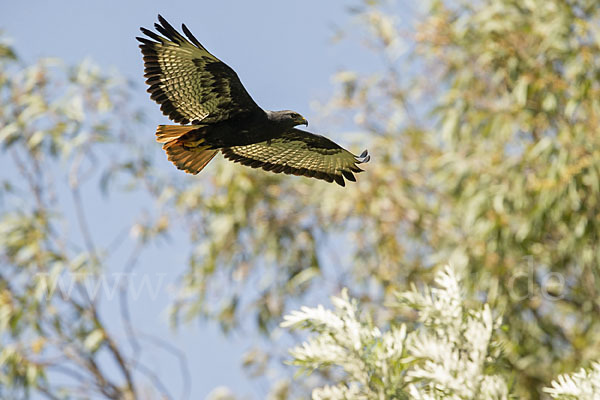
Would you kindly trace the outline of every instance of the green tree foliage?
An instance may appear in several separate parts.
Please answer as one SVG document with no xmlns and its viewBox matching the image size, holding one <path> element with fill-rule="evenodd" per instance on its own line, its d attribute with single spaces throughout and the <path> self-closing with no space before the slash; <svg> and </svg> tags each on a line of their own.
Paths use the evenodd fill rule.
<svg viewBox="0 0 600 400">
<path fill-rule="evenodd" d="M 94 214 L 87 209 L 84 194 L 95 193 L 90 187 L 98 187 L 99 171 L 122 163 L 115 150 L 132 145 L 119 133 L 127 126 L 122 122 L 136 120 L 127 110 L 127 84 L 121 80 L 104 74 L 88 60 L 70 69 L 59 61 L 47 59 L 30 66 L 23 65 L 9 46 L 0 46 L 0 139 L 3 171 L 0 197 L 0 397 L 4 399 L 27 398 L 32 395 L 48 399 L 77 398 L 136 399 L 144 387 L 146 393 L 170 397 L 158 378 L 142 363 L 138 362 L 136 351 L 125 349 L 120 336 L 115 336 L 100 312 L 101 294 L 100 287 L 108 270 L 108 257 L 114 254 L 115 244 L 103 248 L 96 244 L 96 234 L 91 229 L 88 218 Z M 133 246 L 132 256 L 138 256 L 141 247 Z"/>
<path fill-rule="evenodd" d="M 451 6 L 434 1 L 431 13 L 419 30 L 419 52 L 435 63 L 432 67 L 446 86 L 438 97 L 435 112 L 439 120 L 439 141 L 443 154 L 433 160 L 433 173 L 440 199 L 440 224 L 447 227 L 434 247 L 441 254 L 447 254 L 471 273 L 473 291 L 493 291 L 492 304 L 503 311 L 508 328 L 506 354 L 513 369 L 518 372 L 517 383 L 520 395 L 538 396 L 539 385 L 561 370 L 573 370 L 579 363 L 600 357 L 599 281 L 598 204 L 599 143 L 597 134 L 600 43 L 598 33 L 599 11 L 595 2 L 492 1 Z"/>
</svg>

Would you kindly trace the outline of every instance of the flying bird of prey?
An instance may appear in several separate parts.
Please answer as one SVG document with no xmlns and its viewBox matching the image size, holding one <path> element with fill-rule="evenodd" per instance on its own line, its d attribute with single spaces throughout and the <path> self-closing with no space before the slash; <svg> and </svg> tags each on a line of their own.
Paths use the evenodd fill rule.
<svg viewBox="0 0 600 400">
<path fill-rule="evenodd" d="M 182 35 L 159 15 L 155 28 L 162 36 L 144 28 L 139 28 L 148 38 L 137 37 L 143 56 L 146 81 L 151 98 L 159 104 L 162 112 L 178 125 L 159 125 L 156 132 L 157 141 L 162 143 L 170 161 L 178 168 L 192 174 L 200 172 L 220 150 L 227 159 L 249 166 L 279 173 L 302 175 L 345 185 L 344 178 L 355 182 L 354 173 L 360 172 L 359 164 L 369 161 L 370 157 L 366 150 L 358 157 L 325 137 L 294 128 L 299 125 L 308 125 L 307 120 L 298 113 L 290 110 L 278 111 L 266 111 L 257 105 L 243 86 L 235 71 L 206 50 L 183 24 L 182 29 L 187 38 Z"/>
</svg>

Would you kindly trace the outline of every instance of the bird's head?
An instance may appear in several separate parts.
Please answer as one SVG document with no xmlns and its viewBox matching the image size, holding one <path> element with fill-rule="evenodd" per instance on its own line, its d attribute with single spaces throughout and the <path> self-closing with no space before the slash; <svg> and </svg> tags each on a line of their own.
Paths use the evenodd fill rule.
<svg viewBox="0 0 600 400">
<path fill-rule="evenodd" d="M 298 125 L 303 125 L 308 126 L 308 122 L 303 116 L 298 113 L 294 111 L 288 110 L 282 111 L 269 112 L 269 118 L 273 121 L 281 124 L 287 127 L 294 127 Z"/>
</svg>

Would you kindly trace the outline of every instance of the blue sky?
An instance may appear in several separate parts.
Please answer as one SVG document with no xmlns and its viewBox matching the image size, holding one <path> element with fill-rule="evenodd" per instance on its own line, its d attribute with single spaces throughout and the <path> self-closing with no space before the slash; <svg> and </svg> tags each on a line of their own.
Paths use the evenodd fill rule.
<svg viewBox="0 0 600 400">
<path fill-rule="evenodd" d="M 296 1 L 257 0 L 249 1 L 119 1 L 96 2 L 68 0 L 42 1 L 4 2 L 0 19 L 0 27 L 26 62 L 32 62 L 41 57 L 58 57 L 72 64 L 88 57 L 103 68 L 113 68 L 133 82 L 139 95 L 133 99 L 144 111 L 149 122 L 148 130 L 134 133 L 153 139 L 154 124 L 168 123 L 156 104 L 149 100 L 143 80 L 141 56 L 134 37 L 140 35 L 139 26 L 151 27 L 159 12 L 177 28 L 184 22 L 207 49 L 235 69 L 246 87 L 258 104 L 267 109 L 294 109 L 311 120 L 311 129 L 327 128 L 313 122 L 319 110 L 311 110 L 310 104 L 313 99 L 327 99 L 332 90 L 331 77 L 337 70 L 347 67 L 353 69 L 368 69 L 374 63 L 358 44 L 346 40 L 336 44 L 332 42 L 337 27 L 350 27 L 351 19 L 345 8 L 352 2 L 312 0 Z M 260 340 L 237 333 L 225 338 L 212 324 L 199 323 L 185 326 L 176 332 L 169 331 L 164 311 L 169 302 L 168 285 L 177 268 L 165 270 L 166 260 L 185 268 L 185 258 L 174 259 L 170 255 L 186 253 L 185 244 L 166 243 L 157 250 L 153 261 L 144 261 L 144 271 L 156 275 L 167 273 L 168 277 L 163 281 L 159 298 L 147 298 L 130 303 L 136 327 L 152 332 L 177 346 L 186 353 L 192 375 L 192 399 L 203 398 L 216 386 L 225 385 L 234 389 L 237 394 L 251 398 L 263 398 L 265 393 L 264 384 L 247 379 L 239 367 L 241 354 Z M 155 366 L 159 375 L 178 398 L 180 379 L 175 361 L 169 355 L 146 344 L 150 349 L 144 355 L 146 363 Z M 88 203 L 102 208 L 101 200 L 89 198 Z M 93 222 L 100 233 L 104 228 L 100 218 Z M 109 306 L 105 319 L 117 317 Z M 173 167 L 165 159 L 164 168 Z"/>
<path fill-rule="evenodd" d="M 247 89 L 260 105 L 268 109 L 292 108 L 309 115 L 309 101 L 330 92 L 330 79 L 333 72 L 345 66 L 365 65 L 365 61 L 358 49 L 360 45 L 351 43 L 333 44 L 332 39 L 336 27 L 348 27 L 348 14 L 342 2 L 304 1 L 222 1 L 216 2 L 198 1 L 194 2 L 172 1 L 167 3 L 155 1 L 88 2 L 59 0 L 53 1 L 8 2 L 4 5 L 0 22 L 7 35 L 13 38 L 15 46 L 27 61 L 44 56 L 57 56 L 74 63 L 85 57 L 90 57 L 104 67 L 112 67 L 142 86 L 142 62 L 135 37 L 140 35 L 139 26 L 151 28 L 159 12 L 177 28 L 184 22 L 207 48 L 237 71 Z M 148 103 L 150 113 L 153 109 L 158 117 L 162 116 L 157 108 Z"/>
</svg>

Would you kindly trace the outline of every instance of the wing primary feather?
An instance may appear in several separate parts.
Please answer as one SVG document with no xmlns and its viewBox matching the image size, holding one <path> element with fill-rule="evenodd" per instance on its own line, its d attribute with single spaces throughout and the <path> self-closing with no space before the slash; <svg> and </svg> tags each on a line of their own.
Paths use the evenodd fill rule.
<svg viewBox="0 0 600 400">
<path fill-rule="evenodd" d="M 370 161 L 370 155 L 369 155 L 367 150 L 365 149 L 358 158 L 358 163 L 366 163 Z"/>
<path fill-rule="evenodd" d="M 149 48 L 145 46 L 152 46 L 156 44 L 156 42 L 154 42 L 145 38 L 140 37 L 136 37 L 137 40 L 143 44 L 139 46 L 143 50 L 149 49 Z"/>
<path fill-rule="evenodd" d="M 156 84 L 161 83 L 161 81 L 160 77 L 154 76 L 147 79 L 146 82 L 148 85 L 152 85 Z"/>
<path fill-rule="evenodd" d="M 343 187 L 345 186 L 345 183 L 343 177 L 340 175 L 333 175 L 333 178 L 337 184 Z"/>
<path fill-rule="evenodd" d="M 161 74 L 162 72 L 162 70 L 157 66 L 147 66 L 145 69 L 145 76 L 148 75 L 148 77 L 152 74 Z"/>
<path fill-rule="evenodd" d="M 199 42 L 196 38 L 186 26 L 185 24 L 182 24 L 182 28 L 184 32 L 184 33 L 193 44 L 202 49 L 204 49 L 203 45 Z"/>
<path fill-rule="evenodd" d="M 138 46 L 141 48 L 143 56 L 158 56 L 156 49 L 153 47 L 158 45 L 157 43 L 147 40 L 146 40 L 145 44 Z M 142 39 L 144 38 L 139 38 Z"/>
<path fill-rule="evenodd" d="M 356 182 L 356 179 L 352 173 L 345 170 L 341 170 L 342 174 L 347 180 L 354 182 Z"/>
<path fill-rule="evenodd" d="M 140 31 L 149 37 L 155 40 L 160 43 L 164 43 L 164 38 L 161 37 L 155 33 L 143 27 L 140 27 Z M 154 43 L 150 42 L 148 43 L 152 44 Z"/>
<path fill-rule="evenodd" d="M 151 99 L 156 101 L 163 102 L 168 100 L 168 99 L 167 95 L 163 92 L 159 90 L 156 90 L 148 88 L 147 91 L 147 92 L 151 93 Z"/>
<path fill-rule="evenodd" d="M 167 38 L 173 42 L 178 44 L 178 41 L 162 26 L 157 23 L 154 24 L 155 29 Z"/>
<path fill-rule="evenodd" d="M 181 44 L 182 40 L 185 41 L 185 38 L 178 32 L 175 29 L 169 22 L 160 15 L 159 14 L 158 18 L 160 25 L 155 23 L 155 27 L 158 31 L 177 44 Z"/>
<path fill-rule="evenodd" d="M 165 30 L 169 31 L 175 34 L 175 36 L 181 36 L 169 22 L 163 17 L 159 14 L 158 16 L 158 20 L 159 20 L 161 26 L 165 28 Z"/>
<path fill-rule="evenodd" d="M 159 14 L 158 15 L 158 19 L 159 23 L 154 23 L 154 27 L 161 33 L 163 34 L 169 38 L 169 39 L 173 40 L 175 39 L 168 36 L 172 36 L 171 35 L 168 31 L 169 29 L 167 28 L 171 27 L 167 20 Z"/>
</svg>

